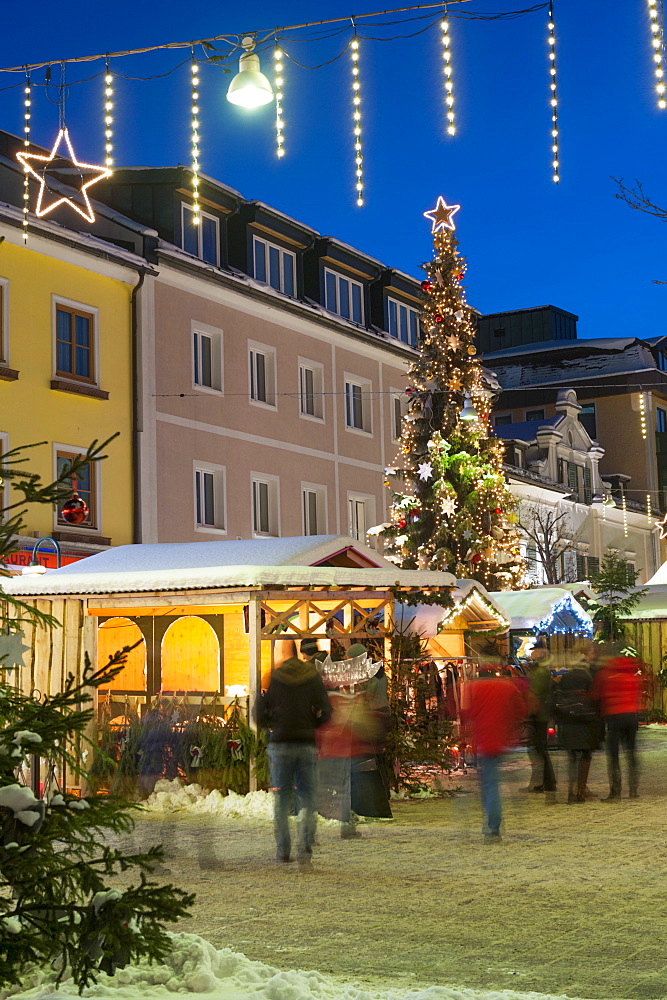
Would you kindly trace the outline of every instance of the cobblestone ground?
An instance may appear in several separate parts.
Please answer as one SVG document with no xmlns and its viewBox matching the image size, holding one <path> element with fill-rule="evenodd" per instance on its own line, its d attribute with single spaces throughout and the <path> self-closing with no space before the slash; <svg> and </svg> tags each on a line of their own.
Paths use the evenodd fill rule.
<svg viewBox="0 0 667 1000">
<path fill-rule="evenodd" d="M 292 865 L 275 865 L 271 825 L 203 817 L 142 816 L 132 839 L 136 847 L 162 840 L 167 858 L 158 876 L 197 894 L 193 915 L 177 929 L 198 933 L 219 947 L 225 946 L 280 968 L 312 969 L 348 980 L 413 986 L 446 985 L 598 998 L 667 998 L 665 955 L 667 796 L 667 731 L 643 731 L 641 798 L 613 804 L 594 801 L 568 807 L 565 803 L 565 756 L 553 754 L 559 777 L 559 805 L 547 806 L 542 795 L 522 793 L 530 771 L 524 754 L 513 754 L 505 769 L 505 830 L 502 844 L 487 847 L 482 841 L 480 811 L 474 774 L 453 779 L 460 791 L 451 798 L 397 803 L 394 822 L 365 824 L 363 839 L 342 842 L 335 829 L 321 828 L 312 874 L 301 873 Z M 590 787 L 601 796 L 607 794 L 604 757 L 597 754 L 591 772 Z"/>
</svg>

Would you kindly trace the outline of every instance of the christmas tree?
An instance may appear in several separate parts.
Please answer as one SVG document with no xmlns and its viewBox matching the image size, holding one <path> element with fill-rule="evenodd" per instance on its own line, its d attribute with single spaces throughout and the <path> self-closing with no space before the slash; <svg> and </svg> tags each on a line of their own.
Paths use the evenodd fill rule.
<svg viewBox="0 0 667 1000">
<path fill-rule="evenodd" d="M 382 528 L 386 555 L 403 567 L 450 571 L 458 577 L 475 578 L 491 590 L 520 587 L 525 572 L 517 526 L 517 503 L 506 484 L 503 472 L 503 442 L 492 435 L 489 414 L 493 392 L 487 387 L 474 342 L 475 324 L 473 311 L 466 302 L 462 282 L 467 264 L 458 251 L 452 218 L 460 206 L 448 206 L 440 196 L 434 210 L 423 214 L 432 221 L 435 258 L 423 266 L 428 277 L 421 283 L 425 298 L 421 316 L 422 338 L 419 354 L 409 370 L 408 411 L 404 416 L 399 454 L 394 466 L 387 469 L 386 485 L 392 492 L 391 522 Z"/>
</svg>

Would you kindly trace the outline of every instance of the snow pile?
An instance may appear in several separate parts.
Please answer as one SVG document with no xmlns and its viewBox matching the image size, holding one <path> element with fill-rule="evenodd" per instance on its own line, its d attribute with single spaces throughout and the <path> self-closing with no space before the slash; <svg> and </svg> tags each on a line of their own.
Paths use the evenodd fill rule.
<svg viewBox="0 0 667 1000">
<path fill-rule="evenodd" d="M 207 792 L 198 784 L 183 785 L 178 779 L 170 780 L 160 779 L 156 784 L 155 789 L 143 805 L 146 810 L 160 813 L 184 812 L 228 818 L 273 821 L 273 804 L 271 795 L 264 791 L 251 792 L 245 795 L 240 795 L 230 790 L 227 795 L 222 795 L 217 789 Z"/>
<path fill-rule="evenodd" d="M 556 1000 L 537 993 L 522 994 L 511 991 L 482 991 L 435 986 L 424 989 L 377 988 L 373 986 L 371 990 L 348 983 L 336 982 L 314 971 L 282 971 L 225 948 L 219 950 L 196 934 L 171 934 L 173 945 L 171 953 L 164 964 L 139 963 L 118 971 L 112 977 L 100 973 L 99 982 L 84 989 L 81 996 L 119 1000 L 140 1000 L 167 996 L 173 993 L 189 993 L 206 994 L 213 1000 L 504 1000 Z M 45 973 L 40 971 L 27 978 L 23 989 L 12 994 L 13 1000 L 42 1000 L 53 997 L 59 1000 L 77 1000 L 79 994 L 71 980 L 63 981 L 56 995 L 54 991 L 55 973 Z"/>
</svg>

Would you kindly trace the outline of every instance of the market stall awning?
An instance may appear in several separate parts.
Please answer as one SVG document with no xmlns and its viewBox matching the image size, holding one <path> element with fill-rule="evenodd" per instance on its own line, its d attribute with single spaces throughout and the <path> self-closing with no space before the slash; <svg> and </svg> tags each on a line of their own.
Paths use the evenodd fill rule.
<svg viewBox="0 0 667 1000">
<path fill-rule="evenodd" d="M 565 633 L 592 635 L 593 630 L 592 619 L 582 606 L 570 592 L 564 588 L 538 588 L 513 592 L 494 592 L 490 595 L 502 608 L 510 618 L 512 630 L 533 630 L 550 634 Z"/>
</svg>

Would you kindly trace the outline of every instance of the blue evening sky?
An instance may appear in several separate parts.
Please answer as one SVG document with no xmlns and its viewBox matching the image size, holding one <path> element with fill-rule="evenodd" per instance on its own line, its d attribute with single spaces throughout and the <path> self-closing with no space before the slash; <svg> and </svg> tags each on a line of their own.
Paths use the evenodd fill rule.
<svg viewBox="0 0 667 1000">
<path fill-rule="evenodd" d="M 287 156 L 279 162 L 274 155 L 273 106 L 249 114 L 223 99 L 231 77 L 212 65 L 202 72 L 202 171 L 259 200 L 416 276 L 421 262 L 432 255 L 429 228 L 421 213 L 442 193 L 449 203 L 460 203 L 457 232 L 469 265 L 466 282 L 469 301 L 484 313 L 553 303 L 579 315 L 581 337 L 666 334 L 667 289 L 652 280 L 667 279 L 663 222 L 631 210 L 616 199 L 610 175 L 641 180 L 656 202 L 667 205 L 664 164 L 667 112 L 655 108 L 646 0 L 556 0 L 562 177 L 558 188 L 551 182 L 546 31 L 546 10 L 508 21 L 451 21 L 458 134 L 452 139 L 444 136 L 440 38 L 438 26 L 412 39 L 366 42 L 361 50 L 366 207 L 355 207 L 351 142 L 349 58 L 313 72 L 286 63 L 284 111 Z M 102 5 L 71 0 L 65 7 L 36 0 L 6 6 L 0 43 L 1 67 L 258 29 L 350 14 L 350 4 L 342 0 L 269 2 L 184 4 L 181 0 L 120 0 Z M 118 163 L 160 165 L 189 161 L 189 66 L 159 80 L 117 80 L 115 138 Z M 79 157 L 101 163 L 101 77 L 71 88 L 66 117 Z M 188 57 L 182 49 L 115 61 L 113 68 L 131 78 L 163 74 Z M 315 42 L 305 29 L 284 47 L 299 63 L 322 63 L 341 50 L 349 34 Z M 57 110 L 40 87 L 34 104 L 34 140 L 49 146 L 57 132 Z M 0 127 L 17 132 L 22 128 L 21 90 L 0 91 Z M 457 9 L 498 12 L 521 7 L 510 0 L 473 0 Z M 100 62 L 67 67 L 70 81 L 101 71 Z M 406 35 L 429 22 L 418 20 L 383 29 L 382 34 Z M 369 0 L 355 12 L 387 8 L 391 3 Z M 360 35 L 380 33 L 360 19 Z M 15 77 L 4 75 L 0 86 L 17 82 Z"/>
</svg>

